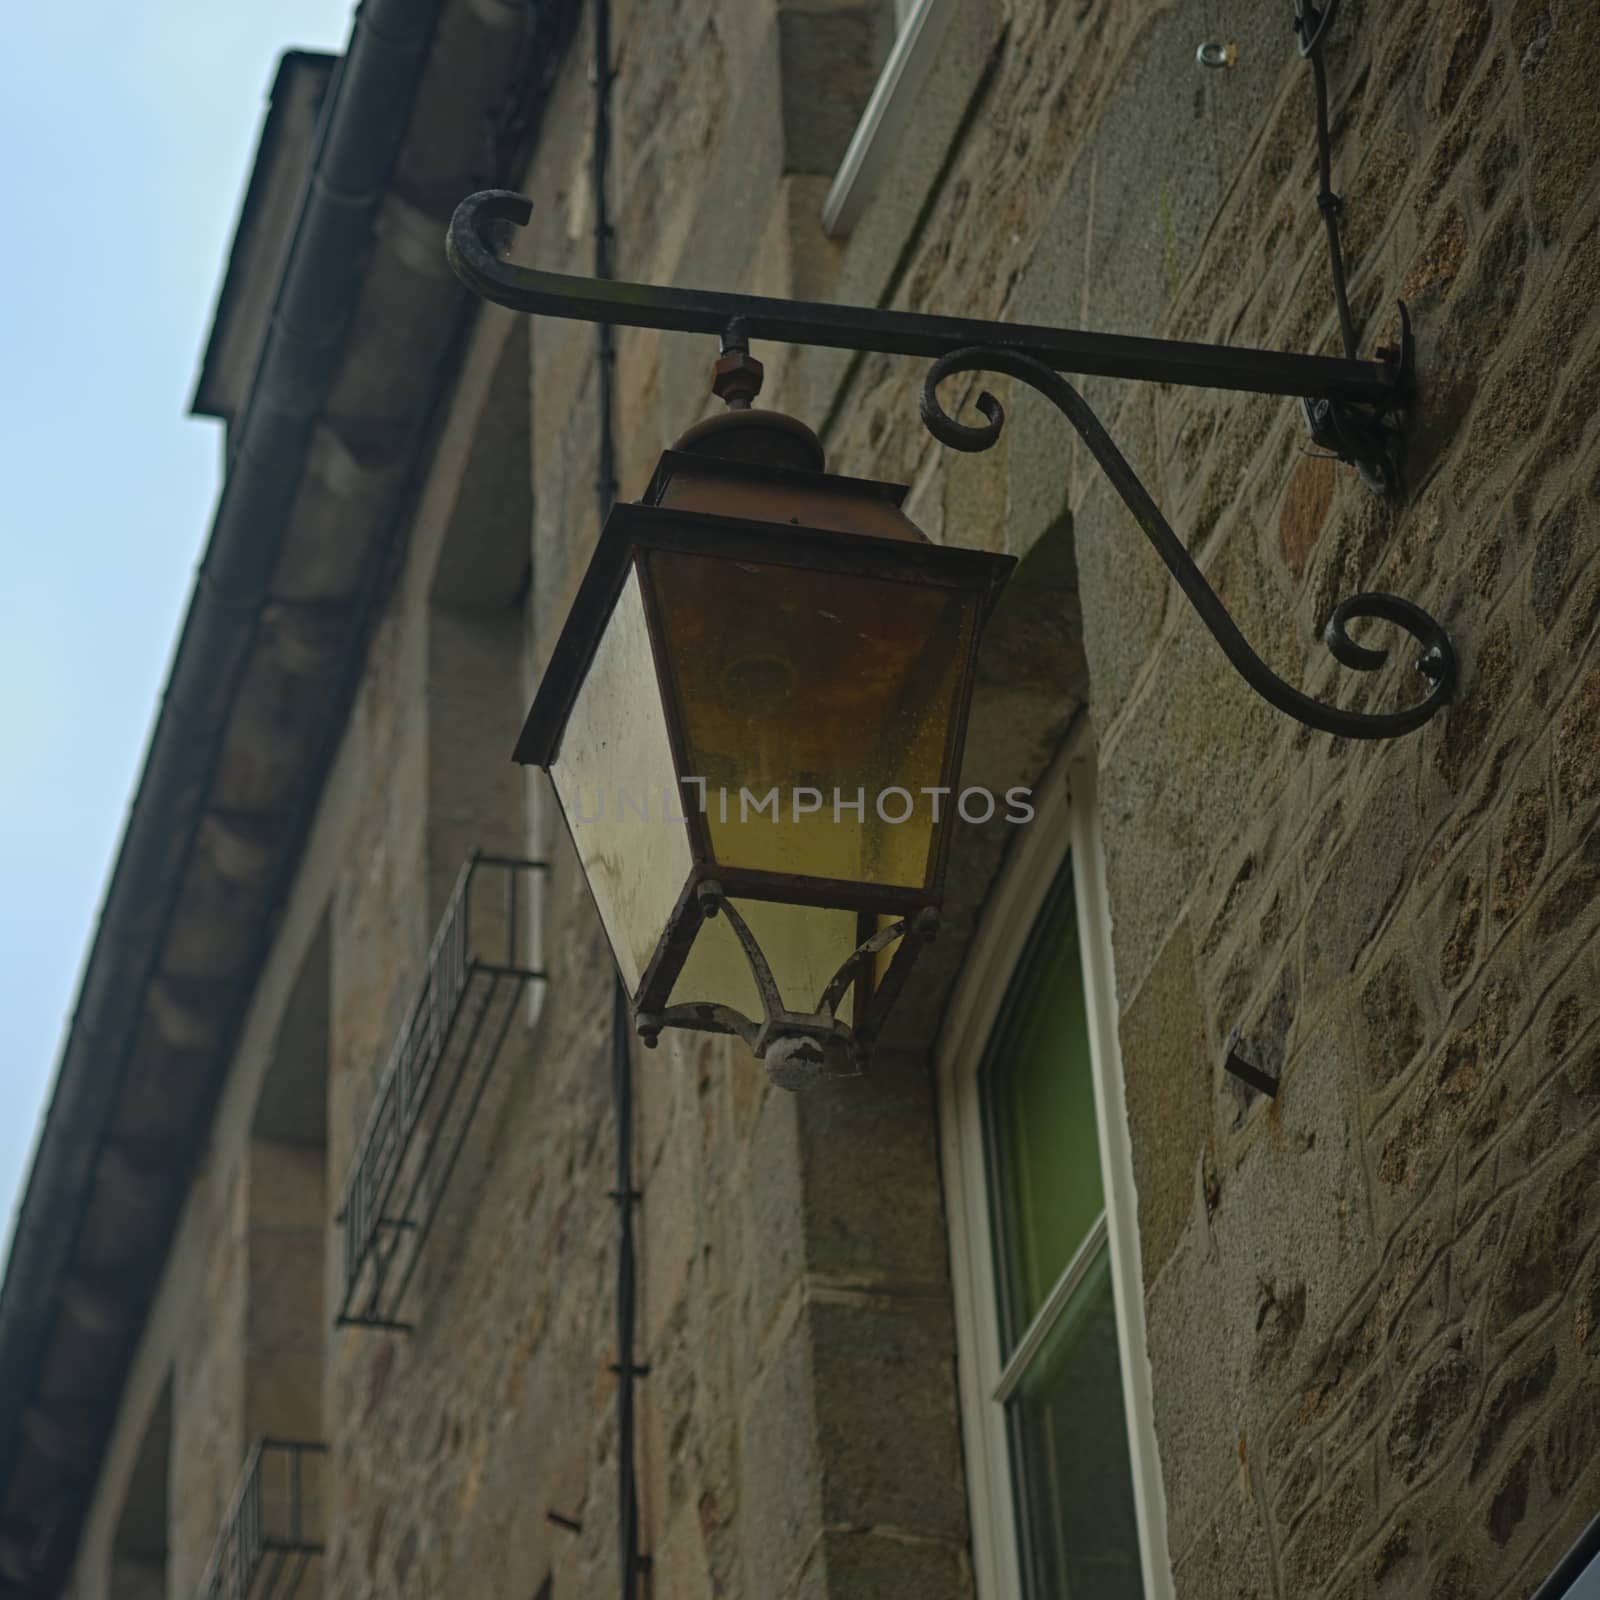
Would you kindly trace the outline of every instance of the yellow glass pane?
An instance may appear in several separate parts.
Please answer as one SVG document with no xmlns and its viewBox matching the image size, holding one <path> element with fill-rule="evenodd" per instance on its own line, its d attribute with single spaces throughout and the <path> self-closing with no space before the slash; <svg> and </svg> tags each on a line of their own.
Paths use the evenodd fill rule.
<svg viewBox="0 0 1600 1600">
<path fill-rule="evenodd" d="M 712 853 L 720 865 L 915 889 L 928 879 L 935 820 L 952 814 L 955 796 L 930 792 L 951 781 L 942 771 L 963 672 L 974 638 L 978 600 L 970 593 L 860 576 L 657 551 L 649 557 L 683 738 L 686 775 L 700 779 Z"/>
<path fill-rule="evenodd" d="M 549 770 L 626 986 L 633 994 L 689 878 L 692 859 L 636 569 L 628 575 L 563 731 L 559 750 Z"/>
<path fill-rule="evenodd" d="M 858 945 L 856 912 L 738 900 L 732 902 L 743 916 L 766 957 L 787 1010 L 810 1013 L 838 969 Z M 758 992 L 744 950 L 726 917 L 719 916 L 704 923 L 669 999 L 669 1005 L 708 1001 L 732 1006 L 753 1021 L 761 1021 L 762 1011 Z M 848 1026 L 853 1020 L 853 991 L 845 997 L 837 1016 Z"/>
</svg>

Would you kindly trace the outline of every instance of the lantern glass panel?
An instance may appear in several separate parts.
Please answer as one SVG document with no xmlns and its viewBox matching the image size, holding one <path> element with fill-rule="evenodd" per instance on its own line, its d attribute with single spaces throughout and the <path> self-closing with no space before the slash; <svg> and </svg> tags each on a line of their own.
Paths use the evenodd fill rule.
<svg viewBox="0 0 1600 1600">
<path fill-rule="evenodd" d="M 946 770 L 965 669 L 974 641 L 979 601 L 974 592 L 850 573 L 658 550 L 649 556 L 687 776 L 704 780 L 706 830 L 718 866 L 916 890 L 928 885 L 936 857 L 935 798 L 922 791 L 955 781 Z M 947 818 L 953 801 L 945 796 L 940 815 Z"/>
<path fill-rule="evenodd" d="M 745 920 L 767 960 L 786 1009 L 806 1014 L 813 1010 L 833 976 L 858 945 L 858 918 L 855 912 L 737 899 L 730 901 Z M 704 922 L 669 998 L 672 1005 L 709 1001 L 730 1005 L 749 1018 L 761 1018 L 762 1006 L 747 958 L 727 918 L 721 915 Z M 839 1005 L 838 1020 L 853 1024 L 854 986 Z"/>
<path fill-rule="evenodd" d="M 633 995 L 691 875 L 692 857 L 663 705 L 659 692 L 637 568 L 629 571 L 575 700 L 549 771 L 627 988 Z"/>
</svg>

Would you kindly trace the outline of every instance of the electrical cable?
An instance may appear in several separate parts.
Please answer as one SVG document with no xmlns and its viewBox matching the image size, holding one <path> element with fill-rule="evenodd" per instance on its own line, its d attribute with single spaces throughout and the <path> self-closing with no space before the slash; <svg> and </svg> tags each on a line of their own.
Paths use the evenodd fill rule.
<svg viewBox="0 0 1600 1600">
<path fill-rule="evenodd" d="M 1320 9 L 1308 0 L 1294 0 L 1294 22 L 1301 56 L 1311 62 L 1314 84 L 1319 178 L 1318 207 L 1324 220 L 1335 300 L 1345 356 L 1354 360 L 1359 346 L 1348 296 L 1339 230 L 1339 219 L 1344 201 L 1331 187 L 1331 146 L 1326 69 L 1322 51 L 1338 9 L 1339 0 L 1325 0 Z"/>
<path fill-rule="evenodd" d="M 627 993 L 618 977 L 613 986 L 612 1023 L 612 1082 L 617 1144 L 614 1199 L 618 1212 L 616 1327 L 618 1398 L 618 1547 L 621 1600 L 635 1600 L 641 1568 L 635 1464 L 634 1383 L 643 1370 L 634 1364 L 637 1277 L 632 1212 L 637 1197 L 633 1180 L 633 1116 L 630 1006 Z M 594 91 L 591 178 L 595 278 L 605 280 L 613 277 L 612 238 L 609 209 L 611 47 L 609 0 L 595 0 L 593 17 Z M 599 431 L 595 488 L 599 526 L 603 527 L 617 494 L 613 417 L 616 350 L 612 326 L 602 321 L 597 328 L 596 372 Z"/>
</svg>

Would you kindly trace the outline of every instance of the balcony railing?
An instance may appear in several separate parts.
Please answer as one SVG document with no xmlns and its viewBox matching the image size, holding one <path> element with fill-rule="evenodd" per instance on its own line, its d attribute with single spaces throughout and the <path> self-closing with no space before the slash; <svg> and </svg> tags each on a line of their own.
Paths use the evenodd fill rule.
<svg viewBox="0 0 1600 1600">
<path fill-rule="evenodd" d="M 403 1331 L 414 1325 L 403 1317 L 405 1297 L 450 1178 L 527 984 L 543 977 L 524 952 L 533 877 L 545 863 L 474 853 L 462 867 L 430 952 L 419 995 L 392 1050 L 354 1157 L 339 1214 L 344 1230 L 344 1291 L 338 1323 Z"/>
<path fill-rule="evenodd" d="M 260 1439 L 250 1451 L 226 1519 L 196 1593 L 196 1600 L 308 1600 L 317 1591 L 311 1565 L 323 1554 L 326 1501 L 326 1446 L 320 1443 Z"/>
</svg>

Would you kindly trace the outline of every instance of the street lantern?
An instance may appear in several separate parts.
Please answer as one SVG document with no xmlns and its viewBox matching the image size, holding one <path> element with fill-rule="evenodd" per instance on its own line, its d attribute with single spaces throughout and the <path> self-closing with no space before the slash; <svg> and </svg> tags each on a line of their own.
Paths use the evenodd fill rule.
<svg viewBox="0 0 1600 1600">
<path fill-rule="evenodd" d="M 695 427 L 664 454 L 641 503 L 616 506 L 606 521 L 516 748 L 516 759 L 548 771 L 646 1043 L 670 1027 L 740 1035 L 783 1087 L 856 1071 L 917 953 L 936 928 L 980 627 L 1013 558 L 931 543 L 902 512 L 903 487 L 827 474 L 817 437 L 795 419 L 751 408 L 761 366 L 736 347 L 718 363 L 716 388 L 732 409 Z"/>
<path fill-rule="evenodd" d="M 576 277 L 500 260 L 498 228 L 530 220 L 528 199 L 495 189 L 467 197 L 452 216 L 446 250 L 457 276 L 480 297 L 521 312 L 721 338 L 716 389 L 733 409 L 693 430 L 663 457 L 643 502 L 612 511 L 524 730 L 516 757 L 550 771 L 646 1043 L 668 1026 L 739 1034 L 785 1087 L 856 1069 L 937 917 L 978 634 L 989 601 L 1012 564 L 1006 557 L 930 544 L 899 511 L 902 488 L 827 475 L 815 436 L 793 420 L 750 409 L 761 369 L 747 354 L 751 338 L 929 359 L 919 409 L 932 436 L 957 451 L 986 451 L 1002 437 L 1004 410 L 989 392 L 975 396 L 982 426 L 946 412 L 939 385 L 958 374 L 998 371 L 1047 398 L 1070 424 L 1231 665 L 1259 696 L 1303 725 L 1344 739 L 1389 740 L 1420 730 L 1451 703 L 1459 668 L 1449 631 L 1416 602 L 1379 590 L 1349 595 L 1327 615 L 1322 640 L 1341 666 L 1367 674 L 1385 667 L 1390 651 L 1351 637 L 1350 624 L 1376 620 L 1411 637 L 1422 697 L 1391 711 L 1331 705 L 1288 682 L 1259 656 L 1067 372 L 1301 397 L 1314 442 L 1358 468 L 1370 488 L 1390 494 L 1400 481 L 1403 415 L 1414 393 L 1414 344 L 1403 303 L 1398 346 L 1358 360 L 1338 263 L 1335 199 L 1323 194 L 1346 355 L 1329 357 Z"/>
</svg>

